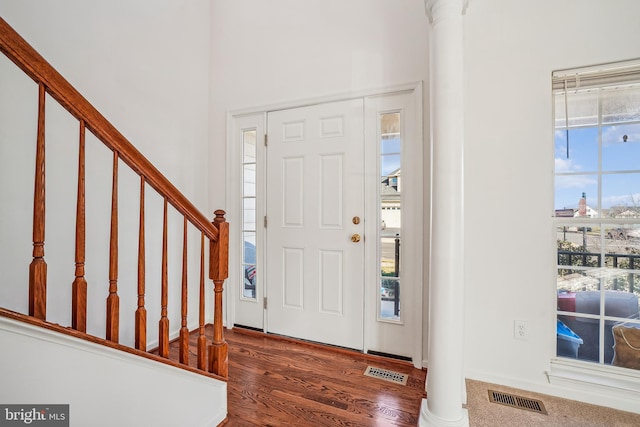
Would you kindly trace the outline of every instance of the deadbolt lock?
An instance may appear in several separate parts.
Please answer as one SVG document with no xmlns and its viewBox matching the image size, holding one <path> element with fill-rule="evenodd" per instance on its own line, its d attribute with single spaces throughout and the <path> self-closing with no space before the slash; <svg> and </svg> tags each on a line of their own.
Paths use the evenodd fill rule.
<svg viewBox="0 0 640 427">
<path fill-rule="evenodd" d="M 359 216 L 354 216 L 352 220 L 353 224 L 357 225 L 357 223 L 358 225 L 361 221 Z"/>
</svg>

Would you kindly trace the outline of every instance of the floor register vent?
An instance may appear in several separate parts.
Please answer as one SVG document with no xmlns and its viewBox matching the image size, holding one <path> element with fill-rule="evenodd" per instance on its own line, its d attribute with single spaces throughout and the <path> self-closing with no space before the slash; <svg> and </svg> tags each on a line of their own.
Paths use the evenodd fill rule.
<svg viewBox="0 0 640 427">
<path fill-rule="evenodd" d="M 492 390 L 488 390 L 489 398 L 490 402 L 496 403 L 516 408 L 530 411 L 547 415 L 547 412 L 543 403 L 539 400 L 532 399 L 506 393 L 504 393 Z"/>
<path fill-rule="evenodd" d="M 364 375 L 389 381 L 397 384 L 406 385 L 408 377 L 408 375 L 376 367 L 368 366 L 364 373 Z"/>
</svg>

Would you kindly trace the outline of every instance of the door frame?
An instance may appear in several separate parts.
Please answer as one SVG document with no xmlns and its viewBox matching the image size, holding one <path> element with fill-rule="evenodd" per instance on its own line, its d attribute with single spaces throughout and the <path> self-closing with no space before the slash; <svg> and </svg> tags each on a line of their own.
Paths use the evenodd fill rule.
<svg viewBox="0 0 640 427">
<path fill-rule="evenodd" d="M 429 170 L 424 166 L 423 109 L 423 82 L 418 82 L 380 88 L 271 104 L 240 109 L 227 112 L 226 153 L 226 209 L 230 230 L 229 275 L 224 294 L 224 322 L 227 328 L 233 328 L 236 323 L 235 303 L 239 296 L 239 288 L 237 284 L 241 278 L 242 249 L 243 245 L 241 233 L 242 215 L 241 188 L 242 184 L 241 156 L 242 152 L 237 133 L 239 122 L 248 118 L 256 122 L 256 128 L 266 131 L 266 120 L 268 112 L 360 98 L 375 97 L 406 93 L 413 94 L 415 113 L 415 129 L 416 141 L 421 142 L 416 150 L 421 155 L 408 157 L 413 168 L 422 172 L 417 178 L 419 182 L 416 187 L 422 190 L 420 194 L 411 195 L 420 206 L 425 206 L 424 183 L 425 172 Z M 413 268 L 405 269 L 408 279 L 423 284 L 416 287 L 413 297 L 404 301 L 411 304 L 412 322 L 414 326 L 412 333 L 414 345 L 412 351 L 412 358 L 414 366 L 422 368 L 423 362 L 424 332 L 428 316 L 425 298 L 427 291 L 427 262 L 424 251 L 425 246 L 419 238 L 424 235 L 423 231 L 428 223 L 428 211 L 422 215 L 411 215 L 409 221 L 405 221 L 406 226 L 411 228 L 419 241 L 411 246 L 417 253 L 414 259 L 419 260 Z M 377 304 L 370 303 L 376 300 L 375 288 L 365 285 L 364 302 L 364 353 L 368 351 L 373 338 L 377 332 L 375 324 L 381 321 L 377 319 Z M 264 277 L 262 274 L 265 264 L 264 258 L 256 258 L 259 286 L 263 286 Z M 258 199 L 264 201 L 266 191 L 263 186 L 258 186 Z M 257 232 L 259 243 L 264 237 L 264 227 L 259 226 Z M 265 212 L 264 204 L 257 206 L 258 219 Z M 374 226 L 370 220 L 369 229 L 364 232 L 370 233 Z M 260 178 L 264 179 L 264 170 L 258 172 Z M 266 319 L 264 314 L 262 326 L 263 331 Z M 257 301 L 261 307 L 263 302 Z M 371 142 L 365 140 L 365 145 Z"/>
</svg>

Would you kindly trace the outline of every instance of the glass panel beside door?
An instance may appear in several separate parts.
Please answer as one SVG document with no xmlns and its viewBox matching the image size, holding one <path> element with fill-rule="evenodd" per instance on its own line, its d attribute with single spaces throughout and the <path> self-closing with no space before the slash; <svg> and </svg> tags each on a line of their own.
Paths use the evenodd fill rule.
<svg viewBox="0 0 640 427">
<path fill-rule="evenodd" d="M 243 244 L 242 271 L 241 298 L 256 300 L 256 184 L 256 130 L 247 130 L 242 133 L 243 145 L 243 166 L 242 173 L 243 191 L 242 198 L 243 220 Z"/>
<path fill-rule="evenodd" d="M 400 269 L 401 211 L 401 149 L 400 112 L 380 114 L 380 195 L 379 199 L 380 221 L 379 263 L 380 271 L 379 318 L 386 320 L 400 320 Z"/>
</svg>

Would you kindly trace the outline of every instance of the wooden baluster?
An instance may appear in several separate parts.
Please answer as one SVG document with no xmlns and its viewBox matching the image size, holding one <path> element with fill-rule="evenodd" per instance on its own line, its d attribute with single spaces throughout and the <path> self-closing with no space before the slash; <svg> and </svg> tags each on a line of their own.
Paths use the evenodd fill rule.
<svg viewBox="0 0 640 427">
<path fill-rule="evenodd" d="M 72 328 L 82 332 L 86 332 L 86 321 L 87 283 L 85 277 L 85 242 L 86 244 L 85 192 L 85 120 L 80 120 L 78 175 L 76 221 L 75 252 L 75 279 L 72 285 Z"/>
<path fill-rule="evenodd" d="M 183 251 L 182 274 L 182 284 L 181 307 L 181 325 L 180 336 L 179 353 L 180 351 L 179 359 L 181 363 L 188 365 L 189 361 L 189 331 L 187 325 L 187 315 L 188 311 L 187 300 L 188 297 L 187 282 L 187 220 L 184 216 L 183 237 Z"/>
<path fill-rule="evenodd" d="M 119 297 L 117 293 L 118 261 L 118 153 L 114 150 L 113 159 L 112 198 L 111 219 L 110 238 L 109 271 L 109 295 L 107 299 L 107 318 L 106 339 L 116 343 L 119 341 Z"/>
<path fill-rule="evenodd" d="M 37 135 L 36 148 L 35 177 L 33 215 L 33 259 L 29 268 L 29 314 L 42 320 L 46 320 L 46 293 L 47 265 L 44 259 L 45 217 L 45 107 L 46 89 L 41 82 L 39 85 Z"/>
<path fill-rule="evenodd" d="M 217 241 L 210 241 L 210 264 L 209 275 L 214 283 L 214 332 L 212 345 L 209 346 L 209 371 L 223 377 L 228 377 L 228 346 L 223 336 L 222 303 L 222 296 L 224 280 L 228 277 L 228 253 L 229 225 L 225 220 L 223 210 L 215 210 L 216 217 L 213 223 L 219 231 Z"/>
<path fill-rule="evenodd" d="M 205 258 L 204 249 L 205 251 L 204 240 L 204 235 L 202 232 L 201 237 L 200 271 L 200 284 L 199 307 L 199 333 L 197 345 L 197 354 L 198 360 L 197 365 L 198 369 L 205 370 L 207 369 L 206 360 L 206 351 L 205 320 L 205 269 L 204 264 Z"/>
<path fill-rule="evenodd" d="M 139 350 L 146 351 L 146 326 L 147 314 L 145 306 L 145 280 L 146 276 L 145 265 L 145 177 L 141 176 L 140 193 L 140 207 L 139 230 L 138 265 L 138 307 L 135 314 L 135 348 Z"/>
<path fill-rule="evenodd" d="M 169 358 L 169 320 L 167 316 L 168 298 L 168 288 L 167 251 L 168 228 L 167 207 L 168 203 L 165 197 L 164 202 L 163 237 L 162 246 L 162 274 L 161 305 L 161 317 L 159 321 L 159 355 L 166 358 Z"/>
</svg>

